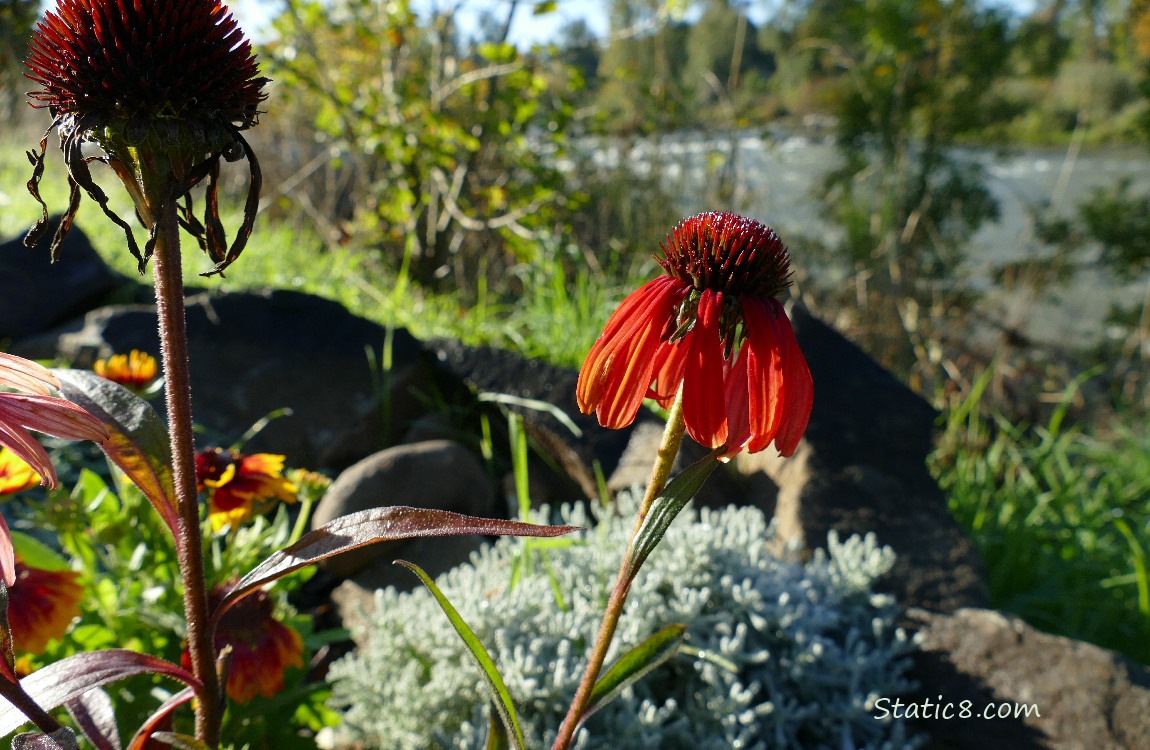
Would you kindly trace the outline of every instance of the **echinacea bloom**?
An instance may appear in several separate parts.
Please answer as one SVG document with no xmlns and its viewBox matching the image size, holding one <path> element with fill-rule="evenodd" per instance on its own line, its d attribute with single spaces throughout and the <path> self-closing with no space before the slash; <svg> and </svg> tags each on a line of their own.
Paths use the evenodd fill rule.
<svg viewBox="0 0 1150 750">
<path fill-rule="evenodd" d="M 257 696 L 272 697 L 283 689 L 285 672 L 288 668 L 303 666 L 303 640 L 298 632 L 275 618 L 274 600 L 263 590 L 248 595 L 237 601 L 220 616 L 214 635 L 214 644 L 218 653 L 228 646 L 231 650 L 226 688 L 229 698 L 239 703 L 248 702 Z M 209 606 L 213 611 L 232 587 L 232 585 L 214 586 L 209 595 Z M 190 663 L 186 649 L 182 659 L 186 667 Z"/>
<path fill-rule="evenodd" d="M 199 492 L 209 492 L 209 518 L 214 532 L 230 525 L 234 527 L 263 511 L 277 499 L 291 504 L 296 501 L 297 486 L 282 476 L 285 456 L 270 454 L 247 454 L 216 448 L 198 453 L 196 457 L 196 473 Z"/>
<path fill-rule="evenodd" d="M 97 360 L 93 365 L 93 370 L 97 375 L 117 383 L 137 393 L 146 392 L 154 383 L 158 373 L 157 361 L 153 356 L 133 349 L 128 355 L 120 354 L 113 355 L 106 359 Z"/>
<path fill-rule="evenodd" d="M 81 187 L 122 230 L 142 272 L 153 250 L 158 221 L 169 201 L 183 200 L 181 225 L 194 235 L 216 265 L 209 273 L 220 272 L 242 253 L 254 221 L 261 181 L 257 159 L 240 132 L 256 124 L 267 78 L 260 77 L 255 54 L 225 4 L 219 0 L 61 0 L 37 25 L 30 47 L 26 76 L 42 88 L 29 94 L 33 107 L 47 108 L 54 119 L 32 158 L 34 169 L 28 189 L 43 207 L 42 216 L 25 241 L 30 247 L 46 229 L 47 209 L 39 195 L 38 184 L 44 169 L 48 134 L 56 128 L 69 175 L 70 202 L 51 245 L 54 257 L 77 212 Z M 220 220 L 217 195 L 221 159 L 232 161 L 247 157 L 250 180 L 243 224 L 229 249 Z M 109 207 L 107 195 L 94 181 L 88 165 L 93 160 L 107 164 L 127 188 L 138 214 L 151 233 L 142 253 L 128 224 Z M 207 178 L 207 205 L 203 223 L 193 215 L 189 190 Z M 103 153 L 94 158 L 84 153 L 84 144 L 95 144 Z"/>
<path fill-rule="evenodd" d="M 687 431 L 698 443 L 711 448 L 725 447 L 724 456 L 764 450 L 773 441 L 781 455 L 792 456 L 808 422 L 813 400 L 812 378 L 783 307 L 776 297 L 790 285 L 789 253 L 773 230 L 756 221 L 727 212 L 708 212 L 682 220 L 665 242 L 659 262 L 665 273 L 629 295 L 612 315 L 581 368 L 577 388 L 578 405 L 585 414 L 596 413 L 601 425 L 616 429 L 632 423 L 644 397 L 654 397 L 664 408 L 670 405 L 682 387 L 682 410 Z"/>
<path fill-rule="evenodd" d="M 51 640 L 61 638 L 67 631 L 75 617 L 79 615 L 83 589 L 78 581 L 79 573 L 65 570 L 53 571 L 27 566 L 18 555 L 15 560 L 15 581 L 9 587 L 8 617 L 15 651 L 36 655 L 43 652 Z"/>
<path fill-rule="evenodd" d="M 102 444 L 110 436 L 99 420 L 80 407 L 62 398 L 51 396 L 52 388 L 59 388 L 59 382 L 48 370 L 31 361 L 0 352 L 0 390 L 0 404 L 0 446 L 6 447 L 31 467 L 48 487 L 55 488 L 58 483 L 57 474 L 45 450 L 27 431 L 32 430 L 66 440 L 90 440 Z M 7 585 L 12 585 L 15 576 L 14 553 L 7 524 L 0 515 L 0 576 Z"/>
<path fill-rule="evenodd" d="M 28 463 L 14 452 L 6 448 L 0 447 L 0 496 L 18 493 L 37 485 L 41 483 L 41 477 Z"/>
</svg>

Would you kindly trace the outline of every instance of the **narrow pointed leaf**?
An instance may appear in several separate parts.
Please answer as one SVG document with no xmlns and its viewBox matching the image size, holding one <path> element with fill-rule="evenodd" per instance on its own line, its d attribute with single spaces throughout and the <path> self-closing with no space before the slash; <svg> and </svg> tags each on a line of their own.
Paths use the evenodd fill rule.
<svg viewBox="0 0 1150 750">
<path fill-rule="evenodd" d="M 494 707 L 504 726 L 508 741 L 513 739 L 516 750 L 525 750 L 525 743 L 510 694 L 490 655 L 471 629 L 431 579 L 418 565 L 398 559 L 395 563 L 406 567 L 417 575 L 439 604 L 477 662 L 492 698 Z"/>
<path fill-rule="evenodd" d="M 421 537 L 464 535 L 499 535 L 553 537 L 580 530 L 572 526 L 546 526 L 496 519 L 485 519 L 438 510 L 399 506 L 390 506 L 366 510 L 340 517 L 305 535 L 296 543 L 272 555 L 242 578 L 222 601 L 212 615 L 214 622 L 236 601 L 269 583 L 305 566 L 347 551 L 378 542 Z"/>
<path fill-rule="evenodd" d="M 97 750 L 121 750 L 121 743 L 115 716 L 115 710 L 112 702 L 107 693 L 100 688 L 96 688 L 65 702 L 65 707 L 78 728 Z"/>
<path fill-rule="evenodd" d="M 191 736 L 170 732 L 157 732 L 152 735 L 152 739 L 158 742 L 165 743 L 176 750 L 211 750 L 205 743 Z"/>
<path fill-rule="evenodd" d="M 653 503 L 635 536 L 629 556 L 626 577 L 627 582 L 633 581 L 643 563 L 660 541 L 675 518 L 695 494 L 719 463 L 716 453 L 712 453 L 688 467 L 670 481 Z"/>
<path fill-rule="evenodd" d="M 72 730 L 66 727 L 62 727 L 49 735 L 38 732 L 31 732 L 18 735 L 13 738 L 11 750 L 79 750 L 78 743 Z"/>
<path fill-rule="evenodd" d="M 194 693 L 190 687 L 170 696 L 139 728 L 129 745 L 129 750 L 146 750 L 150 737 L 172 726 L 172 716 L 176 709 L 192 700 Z"/>
<path fill-rule="evenodd" d="M 84 409 L 101 421 L 111 435 L 101 446 L 110 460 L 123 471 L 151 502 L 174 534 L 177 526 L 176 500 L 171 472 L 171 459 L 169 438 L 163 421 L 148 402 L 119 385 L 88 371 L 78 370 L 54 370 L 61 391 L 66 398 Z"/>
<path fill-rule="evenodd" d="M 498 711 L 493 708 L 488 720 L 488 733 L 485 741 L 484 750 L 509 750 L 508 739 L 506 729 L 503 723 L 499 718 Z"/>
<path fill-rule="evenodd" d="M 601 675 L 594 686 L 587 706 L 580 718 L 580 724 L 598 710 L 606 705 L 628 687 L 676 654 L 685 639 L 686 625 L 676 624 L 665 627 L 624 654 Z"/>
<path fill-rule="evenodd" d="M 53 663 L 20 680 L 20 686 L 38 705 L 49 711 L 90 690 L 136 674 L 153 673 L 171 677 L 193 687 L 198 687 L 198 683 L 192 675 L 177 665 L 155 657 L 123 649 L 109 649 L 77 654 Z M 22 712 L 5 699 L 0 698 L 0 737 L 9 734 L 28 721 Z"/>
</svg>

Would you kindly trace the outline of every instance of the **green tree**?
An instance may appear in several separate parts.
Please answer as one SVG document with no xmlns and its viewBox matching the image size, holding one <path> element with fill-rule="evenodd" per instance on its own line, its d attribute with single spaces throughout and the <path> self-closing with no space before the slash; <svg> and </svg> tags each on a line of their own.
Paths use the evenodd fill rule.
<svg viewBox="0 0 1150 750">
<path fill-rule="evenodd" d="M 0 0 L 0 113 L 10 118 L 17 102 L 21 99 L 23 62 L 27 56 L 28 45 L 32 29 L 37 19 L 39 4 L 36 0 Z"/>
<path fill-rule="evenodd" d="M 956 157 L 952 148 L 957 140 L 995 118 L 999 103 L 993 86 L 1004 73 L 1009 50 L 1008 24 L 1001 12 L 961 0 L 812 0 L 788 36 L 791 63 L 801 66 L 805 75 L 823 77 L 823 100 L 837 120 L 840 164 L 826 176 L 821 197 L 829 215 L 844 231 L 840 251 L 853 262 L 855 272 L 864 276 L 873 298 L 884 301 L 871 314 L 878 318 L 885 309 L 908 334 L 892 365 L 905 372 L 924 362 L 927 309 L 954 310 L 958 298 L 942 299 L 938 280 L 958 273 L 968 239 L 984 221 L 997 217 L 998 205 L 985 186 L 979 165 Z"/>
<path fill-rule="evenodd" d="M 533 259 L 540 235 L 560 228 L 572 203 L 559 167 L 571 114 L 570 91 L 580 77 L 566 66 L 522 53 L 505 41 L 514 1 L 502 25 L 493 25 L 497 37 L 464 48 L 459 42 L 452 9 L 421 20 L 406 0 L 381 4 L 372 0 L 290 0 L 275 25 L 280 39 L 270 50 L 271 70 L 288 105 L 310 120 L 349 182 L 344 183 L 348 200 L 337 208 L 342 234 L 363 245 L 380 248 L 415 280 L 432 286 L 454 281 L 459 289 L 469 289 L 478 264 L 485 263 L 495 273 L 520 259 Z"/>
</svg>

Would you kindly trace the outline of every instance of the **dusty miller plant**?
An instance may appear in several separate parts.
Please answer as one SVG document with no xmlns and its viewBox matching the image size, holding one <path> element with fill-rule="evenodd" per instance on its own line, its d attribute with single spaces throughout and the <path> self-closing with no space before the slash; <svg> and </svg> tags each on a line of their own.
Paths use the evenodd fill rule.
<svg viewBox="0 0 1150 750">
<path fill-rule="evenodd" d="M 804 564 L 772 554 L 772 531 L 760 510 L 733 507 L 722 511 L 688 509 L 672 526 L 633 587 L 609 660 L 672 623 L 686 624 L 686 647 L 592 716 L 576 735 L 574 746 L 587 750 L 598 748 L 896 748 L 917 746 L 901 722 L 876 720 L 873 700 L 905 692 L 912 639 L 895 626 L 897 607 L 890 596 L 873 592 L 874 581 L 891 567 L 895 555 L 871 536 L 840 541 L 832 532 L 826 549 Z M 580 678 L 580 656 L 594 636 L 613 571 L 613 550 L 626 543 L 637 500 L 624 496 L 619 514 L 602 513 L 597 525 L 580 507 L 563 507 L 559 514 L 566 524 L 595 527 L 580 540 L 536 554 L 532 570 L 512 584 L 512 571 L 523 565 L 524 543 L 506 539 L 479 551 L 470 562 L 439 578 L 438 584 L 489 649 L 520 709 L 520 722 L 529 748 L 548 745 Z M 330 673 L 334 704 L 346 711 L 345 722 L 329 745 L 410 750 L 482 747 L 488 724 L 484 685 L 462 642 L 425 589 L 403 594 L 390 589 L 376 593 L 375 612 L 365 622 L 359 653 L 336 663 Z"/>
</svg>

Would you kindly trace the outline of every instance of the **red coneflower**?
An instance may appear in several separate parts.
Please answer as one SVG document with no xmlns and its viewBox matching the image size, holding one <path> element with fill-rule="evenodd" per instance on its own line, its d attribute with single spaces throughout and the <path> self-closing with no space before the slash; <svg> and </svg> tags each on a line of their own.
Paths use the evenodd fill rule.
<svg viewBox="0 0 1150 750">
<path fill-rule="evenodd" d="M 69 174 L 70 202 L 53 242 L 53 254 L 76 216 L 81 187 L 124 232 L 142 271 L 153 249 L 157 220 L 167 202 L 184 199 L 182 222 L 216 264 L 212 272 L 221 271 L 241 253 L 254 221 L 261 179 L 257 159 L 240 132 L 255 125 L 268 79 L 259 76 L 256 57 L 225 4 L 219 0 L 61 0 L 38 25 L 30 46 L 26 76 L 42 87 L 29 95 L 35 107 L 47 107 L 54 118 L 36 153 L 28 154 L 35 168 L 28 188 L 43 207 L 42 217 L 25 241 L 31 246 L 45 230 L 48 211 L 38 193 L 49 132 L 57 128 Z M 231 247 L 227 247 L 218 213 L 217 186 L 221 158 L 231 161 L 247 157 L 251 173 L 244 223 Z M 111 167 L 131 194 L 138 214 L 152 233 L 141 254 L 128 225 L 109 208 L 107 195 L 94 181 L 87 165 L 95 159 Z M 207 208 L 203 223 L 192 215 L 190 189 L 208 178 Z M 104 154 L 94 158 L 83 155 L 84 143 L 96 144 Z"/>
<path fill-rule="evenodd" d="M 726 212 L 708 212 L 680 221 L 662 247 L 658 261 L 666 273 L 630 294 L 612 315 L 581 367 L 577 389 L 578 406 L 585 414 L 595 412 L 601 425 L 616 429 L 631 424 L 644 397 L 651 396 L 666 408 L 683 388 L 683 416 L 688 433 L 700 444 L 713 448 L 724 446 L 728 457 L 744 449 L 757 453 L 773 442 L 784 457 L 793 454 L 809 420 L 813 397 L 812 378 L 778 295 L 790 284 L 789 255 L 774 231 L 759 222 Z"/>
<path fill-rule="evenodd" d="M 297 486 L 282 476 L 285 456 L 269 454 L 247 454 L 215 448 L 196 454 L 196 473 L 199 492 L 209 492 L 209 518 L 214 531 L 218 531 L 228 525 L 235 526 L 264 511 L 277 500 L 294 504 L 296 500 Z"/>
<path fill-rule="evenodd" d="M 79 604 L 83 597 L 83 589 L 78 582 L 79 574 L 70 570 L 51 571 L 26 565 L 18 555 L 15 560 L 15 580 L 8 590 L 9 601 L 8 616 L 14 646 L 17 651 L 35 655 L 43 652 L 49 641 L 62 637 L 80 611 Z"/>
<path fill-rule="evenodd" d="M 240 703 L 248 702 L 258 695 L 270 698 L 283 689 L 284 677 L 287 668 L 302 666 L 303 642 L 299 633 L 274 617 L 274 600 L 265 592 L 258 591 L 237 601 L 220 617 L 213 640 L 218 654 L 226 647 L 231 648 L 226 689 L 229 698 Z M 215 586 L 209 596 L 210 607 L 214 610 L 231 588 L 231 584 Z M 185 650 L 182 660 L 187 667 L 188 655 Z"/>
</svg>

